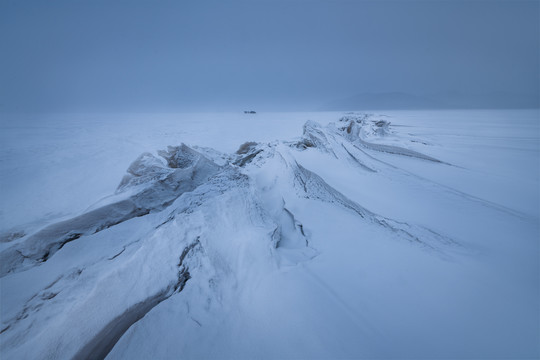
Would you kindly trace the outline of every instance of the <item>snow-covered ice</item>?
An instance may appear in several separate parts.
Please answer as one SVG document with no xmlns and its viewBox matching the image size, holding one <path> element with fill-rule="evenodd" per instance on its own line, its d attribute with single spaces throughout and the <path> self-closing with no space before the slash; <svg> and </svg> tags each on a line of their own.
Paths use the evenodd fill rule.
<svg viewBox="0 0 540 360">
<path fill-rule="evenodd" d="M 540 356 L 540 122 L 538 110 L 505 111 L 415 111 L 360 113 L 185 114 L 2 116 L 0 124 L 1 207 L 0 277 L 1 303 L 0 354 L 6 358 L 143 358 L 532 358 Z"/>
</svg>

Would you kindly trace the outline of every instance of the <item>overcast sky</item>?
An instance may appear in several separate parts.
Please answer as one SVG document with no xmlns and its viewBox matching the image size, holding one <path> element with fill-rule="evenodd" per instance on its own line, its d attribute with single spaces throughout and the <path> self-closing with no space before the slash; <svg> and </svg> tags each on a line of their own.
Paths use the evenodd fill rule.
<svg viewBox="0 0 540 360">
<path fill-rule="evenodd" d="M 76 1 L 0 1 L 0 111 L 100 111 L 104 110 L 143 111 L 212 110 L 254 107 L 281 109 L 317 107 L 326 102 L 363 93 L 402 92 L 425 96 L 456 93 L 481 94 L 504 91 L 539 97 L 540 18 L 538 1 L 293 1 L 200 1 Z"/>
</svg>

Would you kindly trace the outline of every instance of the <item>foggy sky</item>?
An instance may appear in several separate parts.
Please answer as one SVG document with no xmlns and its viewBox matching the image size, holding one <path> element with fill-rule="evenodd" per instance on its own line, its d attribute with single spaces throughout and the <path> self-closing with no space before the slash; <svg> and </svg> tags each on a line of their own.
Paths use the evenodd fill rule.
<svg viewBox="0 0 540 360">
<path fill-rule="evenodd" d="M 538 1 L 268 1 L 0 1 L 0 111 L 141 111 L 226 110 L 258 107 L 278 110 L 319 108 L 326 103 L 367 93 L 401 92 L 440 99 L 468 96 L 488 97 L 495 93 L 539 99 L 540 34 Z"/>
</svg>

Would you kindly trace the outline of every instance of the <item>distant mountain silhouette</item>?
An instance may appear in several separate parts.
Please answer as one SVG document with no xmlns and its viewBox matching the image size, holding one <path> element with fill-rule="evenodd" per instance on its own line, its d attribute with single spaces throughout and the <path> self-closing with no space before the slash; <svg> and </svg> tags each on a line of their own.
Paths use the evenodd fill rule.
<svg viewBox="0 0 540 360">
<path fill-rule="evenodd" d="M 426 97 L 400 92 L 387 92 L 383 93 L 364 93 L 350 97 L 333 101 L 322 106 L 320 110 L 338 110 L 342 111 L 361 110 L 404 110 L 427 109 L 505 109 L 536 108 L 540 108 L 540 101 L 539 97 L 532 94 L 522 94 L 507 92 L 495 92 L 484 94 L 444 93 L 435 94 L 430 97 Z"/>
<path fill-rule="evenodd" d="M 468 94 L 457 92 L 440 93 L 432 97 L 439 99 L 446 104 L 446 108 L 477 109 L 509 109 L 532 108 L 540 108 L 540 97 L 538 94 L 524 93 L 520 93 L 505 91 L 497 91 L 499 92 L 494 92 L 479 94 Z"/>
<path fill-rule="evenodd" d="M 331 102 L 323 106 L 323 110 L 339 110 L 388 109 L 421 109 L 440 108 L 444 105 L 435 100 L 410 94 L 398 92 L 389 92 L 387 93 L 365 93 Z"/>
</svg>

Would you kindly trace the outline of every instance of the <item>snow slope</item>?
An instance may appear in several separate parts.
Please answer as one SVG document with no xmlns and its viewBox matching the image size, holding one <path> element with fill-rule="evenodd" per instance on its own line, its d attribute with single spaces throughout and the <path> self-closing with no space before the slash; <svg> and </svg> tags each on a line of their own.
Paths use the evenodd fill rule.
<svg viewBox="0 0 540 360">
<path fill-rule="evenodd" d="M 58 165 L 59 186 L 70 182 L 60 177 L 83 167 L 81 186 L 88 185 L 87 194 L 74 194 L 75 207 L 36 203 L 36 208 L 24 225 L 17 214 L 8 215 L 15 199 L 33 199 L 13 185 L 11 194 L 3 190 L 6 223 L 0 255 L 1 322 L 0 349 L 5 358 L 342 358 L 389 357 L 406 358 L 539 357 L 539 162 L 540 158 L 538 113 L 534 111 L 467 112 L 406 112 L 377 115 L 327 113 L 305 114 L 268 114 L 210 120 L 211 115 L 194 115 L 192 125 L 167 115 L 154 123 L 137 119 L 87 127 L 90 134 L 73 139 L 73 145 L 55 151 L 43 141 L 44 153 L 35 155 L 41 162 L 71 150 L 82 161 Z M 17 174 L 26 186 L 36 180 L 24 180 L 25 158 L 22 145 L 6 142 L 3 162 L 3 189 L 11 187 Z M 120 151 L 132 141 L 142 154 L 134 157 L 123 177 L 114 169 L 132 150 Z M 34 133 L 78 133 L 59 121 Z M 117 157 L 78 150 L 82 143 L 93 149 L 120 149 Z M 115 176 L 118 186 L 109 197 L 102 194 L 112 180 Z M 49 209 L 67 214 L 37 221 Z M 103 199 L 81 211 L 90 194 Z M 106 158 L 108 174 L 91 162 Z M 22 132 L 6 120 L 2 125 L 13 133 Z M 125 132 L 110 134 L 109 125 Z M 145 146 L 136 141 L 146 136 Z"/>
</svg>

